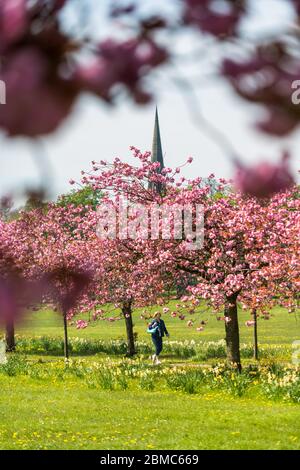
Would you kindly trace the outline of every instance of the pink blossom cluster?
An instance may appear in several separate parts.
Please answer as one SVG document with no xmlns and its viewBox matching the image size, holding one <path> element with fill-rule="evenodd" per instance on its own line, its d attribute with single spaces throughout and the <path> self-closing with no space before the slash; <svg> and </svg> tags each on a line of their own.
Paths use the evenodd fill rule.
<svg viewBox="0 0 300 470">
<path fill-rule="evenodd" d="M 60 29 L 57 14 L 64 5 L 65 1 L 53 0 L 47 3 L 43 0 L 32 2 L 25 0 L 0 0 L 0 24 L 1 58 L 0 79 L 6 83 L 7 105 L 0 108 L 0 127 L 4 128 L 10 136 L 23 135 L 32 137 L 53 132 L 62 121 L 70 112 L 78 90 L 74 83 L 68 79 L 68 63 L 67 56 L 72 47 L 72 42 Z"/>
<path fill-rule="evenodd" d="M 77 320 L 76 323 L 76 328 L 79 329 L 84 329 L 88 326 L 88 322 L 83 320 Z"/>
<path fill-rule="evenodd" d="M 187 25 L 193 25 L 199 28 L 202 32 L 211 34 L 221 40 L 230 36 L 236 35 L 239 24 L 246 11 L 246 6 L 247 2 L 243 0 L 226 0 L 224 8 L 219 11 L 214 7 L 214 2 L 211 0 L 184 0 L 184 20 Z"/>
<path fill-rule="evenodd" d="M 299 80 L 300 69 L 297 58 L 291 51 L 290 45 L 283 40 L 276 39 L 264 45 L 259 45 L 253 53 L 247 59 L 239 60 L 229 58 L 224 60 L 222 68 L 223 75 L 228 79 L 236 93 L 241 97 L 251 103 L 262 105 L 265 112 L 264 118 L 255 125 L 259 130 L 265 133 L 282 137 L 288 134 L 298 126 L 300 114 L 299 106 L 292 101 L 292 85 L 295 80 Z"/>
<path fill-rule="evenodd" d="M 240 164 L 238 166 L 235 177 L 235 183 L 237 188 L 244 194 L 259 198 L 267 198 L 277 193 L 288 190 L 294 186 L 295 182 L 289 167 L 289 155 L 284 154 L 280 163 L 278 164 L 274 164 L 266 162 L 262 162 L 252 167 L 246 167 Z"/>
</svg>

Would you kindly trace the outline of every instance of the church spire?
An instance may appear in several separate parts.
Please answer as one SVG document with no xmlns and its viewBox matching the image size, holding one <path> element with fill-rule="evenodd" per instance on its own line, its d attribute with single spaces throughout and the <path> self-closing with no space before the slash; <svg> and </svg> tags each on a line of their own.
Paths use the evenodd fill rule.
<svg viewBox="0 0 300 470">
<path fill-rule="evenodd" d="M 157 170 L 158 173 L 162 173 L 161 172 L 164 167 L 164 160 L 163 156 L 161 140 L 159 123 L 158 112 L 157 108 L 156 106 L 155 119 L 155 123 L 154 128 L 152 148 L 151 161 L 154 162 L 159 162 L 160 166 Z M 149 185 L 149 189 L 155 189 L 158 193 L 162 193 L 163 185 L 160 183 L 154 183 L 154 184 L 150 182 Z"/>
<path fill-rule="evenodd" d="M 164 162 L 162 148 L 160 132 L 158 113 L 157 107 L 156 106 L 155 121 L 153 138 L 152 149 L 152 156 L 151 158 L 152 162 L 159 162 L 160 164 L 159 173 L 164 167 Z"/>
</svg>

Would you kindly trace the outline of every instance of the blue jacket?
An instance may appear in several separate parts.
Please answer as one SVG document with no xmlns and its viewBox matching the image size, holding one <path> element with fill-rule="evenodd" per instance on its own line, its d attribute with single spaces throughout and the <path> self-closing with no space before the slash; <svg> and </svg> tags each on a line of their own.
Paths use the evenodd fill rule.
<svg viewBox="0 0 300 470">
<path fill-rule="evenodd" d="M 156 328 L 154 327 L 158 326 L 158 328 L 155 333 L 151 333 L 154 338 L 160 337 L 164 337 L 165 334 L 168 335 L 168 332 L 166 328 L 165 323 L 161 318 L 160 321 L 156 320 L 153 320 L 151 323 L 150 328 Z"/>
</svg>

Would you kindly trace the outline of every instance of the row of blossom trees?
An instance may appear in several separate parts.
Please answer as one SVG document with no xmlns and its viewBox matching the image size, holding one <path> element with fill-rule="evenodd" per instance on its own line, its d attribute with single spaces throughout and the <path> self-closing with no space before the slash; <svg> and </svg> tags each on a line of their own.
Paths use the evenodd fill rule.
<svg viewBox="0 0 300 470">
<path fill-rule="evenodd" d="M 191 250 L 189 242 L 186 238 L 165 240 L 161 236 L 156 240 L 151 240 L 145 234 L 145 226 L 141 224 L 138 241 L 134 241 L 135 249 L 140 251 L 142 258 L 148 260 L 174 279 L 185 273 L 193 276 L 193 286 L 187 287 L 191 295 L 190 300 L 200 298 L 204 299 L 218 312 L 223 306 L 224 312 L 228 357 L 229 361 L 240 365 L 238 316 L 237 311 L 237 301 L 241 302 L 244 307 L 265 314 L 276 302 L 284 304 L 290 311 L 295 308 L 299 287 L 299 271 L 300 263 L 298 250 L 300 221 L 298 188 L 277 194 L 271 199 L 257 199 L 226 190 L 226 182 L 221 180 L 217 196 L 211 196 L 208 185 L 203 185 L 200 178 L 186 181 L 180 175 L 180 169 L 165 168 L 161 174 L 157 174 L 156 164 L 148 161 L 149 156 L 133 149 L 135 156 L 142 164 L 138 167 L 133 167 L 116 159 L 111 166 L 103 162 L 93 165 L 93 172 L 83 176 L 83 183 L 92 185 L 94 189 L 100 189 L 114 200 L 122 194 L 129 202 L 142 204 L 150 210 L 153 204 L 166 204 L 175 210 L 177 206 L 202 205 L 204 212 L 204 242 L 201 249 Z M 164 189 L 162 193 L 151 190 L 153 183 L 161 185 Z"/>
<path fill-rule="evenodd" d="M 13 320 L 26 305 L 44 298 L 55 302 L 64 313 L 66 345 L 67 341 L 67 318 L 73 315 L 76 303 L 82 311 L 109 301 L 121 306 L 131 344 L 129 352 L 134 352 L 131 311 L 133 306 L 153 302 L 182 277 L 188 280 L 191 303 L 204 298 L 216 309 L 224 308 L 229 360 L 239 363 L 237 301 L 256 312 L 264 311 L 275 302 L 282 302 L 293 310 L 299 284 L 299 216 L 298 195 L 285 153 L 278 164 L 261 163 L 247 168 L 225 139 L 221 139 L 222 145 L 236 165 L 236 185 L 241 193 L 222 194 L 224 188 L 221 182 L 219 197 L 212 198 L 209 190 L 198 178 L 192 181 L 178 180 L 179 169 L 168 169 L 160 176 L 147 156 L 135 151 L 141 163 L 137 169 L 116 159 L 111 166 L 94 163 L 95 174 L 84 175 L 83 184 L 104 192 L 104 199 L 114 204 L 117 197 L 124 196 L 129 202 L 142 204 L 149 208 L 162 202 L 172 207 L 178 204 L 203 204 L 205 217 L 205 237 L 203 250 L 188 251 L 188 240 L 146 239 L 144 227 L 140 227 L 140 236 L 134 240 L 98 240 L 95 234 L 96 216 L 90 207 L 51 205 L 24 215 L 16 222 L 0 225 L 0 313 L 13 333 Z M 0 80 L 5 83 L 7 104 L 0 108 L 0 126 L 10 138 L 22 136 L 32 139 L 54 132 L 71 113 L 77 98 L 85 91 L 113 106 L 125 91 L 139 106 L 150 102 L 153 97 L 152 71 L 177 62 L 174 40 L 187 32 L 193 36 L 196 49 L 190 53 L 194 64 L 197 57 L 197 41 L 202 47 L 200 58 L 217 46 L 219 60 L 213 73 L 227 81 L 242 100 L 263 106 L 265 114 L 256 127 L 266 135 L 287 136 L 298 127 L 300 121 L 299 104 L 291 97 L 294 81 L 299 78 L 298 50 L 300 6 L 299 0 L 284 1 L 291 14 L 291 23 L 274 34 L 262 30 L 255 41 L 247 36 L 246 22 L 252 24 L 251 0 L 178 0 L 173 14 L 143 10 L 141 2 L 134 0 L 124 7 L 112 1 L 107 20 L 112 24 L 110 37 L 98 39 L 86 29 L 68 28 L 64 15 L 73 0 L 0 0 Z M 185 92 L 190 92 L 192 83 L 179 81 Z M 155 185 L 164 190 L 157 193 L 152 189 Z"/>
<path fill-rule="evenodd" d="M 143 255 L 143 250 L 126 240 L 99 240 L 96 233 L 97 223 L 97 215 L 92 207 L 72 204 L 62 207 L 58 204 L 50 204 L 27 212 L 23 211 L 18 219 L 6 224 L 1 236 L 6 242 L 6 252 L 11 254 L 19 271 L 25 279 L 43 281 L 50 278 L 53 285 L 50 291 L 46 290 L 45 301 L 57 303 L 63 313 L 65 336 L 65 353 L 68 357 L 67 321 L 80 312 L 92 312 L 92 320 L 106 319 L 114 322 L 120 317 L 115 315 L 105 315 L 102 307 L 111 302 L 115 310 L 120 309 L 126 325 L 129 355 L 135 354 L 132 313 L 134 306 L 144 306 L 155 303 L 160 293 L 167 291 L 169 280 L 168 276 L 164 276 L 163 270 L 157 270 Z M 82 328 L 87 326 L 87 321 L 78 320 L 77 325 Z M 7 272 L 9 268 L 6 263 Z"/>
<path fill-rule="evenodd" d="M 299 188 L 276 194 L 272 199 L 255 199 L 233 191 L 224 180 L 219 183 L 218 192 L 212 196 L 209 186 L 199 179 L 187 180 L 181 176 L 181 169 L 164 169 L 161 173 L 157 172 L 158 164 L 150 162 L 150 153 L 143 154 L 133 147 L 134 154 L 140 165 L 133 166 L 117 158 L 110 164 L 93 162 L 92 171 L 83 174 L 82 184 L 102 196 L 99 206 L 114 209 L 118 217 L 120 197 L 127 200 L 129 221 L 121 238 L 117 235 L 99 238 L 97 230 L 106 212 L 96 212 L 91 205 L 51 204 L 24 213 L 16 220 L 6 224 L 1 232 L 6 241 L 6 255 L 10 253 L 18 270 L 26 280 L 43 280 L 46 272 L 54 285 L 51 299 L 58 303 L 64 314 L 66 346 L 67 345 L 66 326 L 68 320 L 78 313 L 93 312 L 92 320 L 106 319 L 112 321 L 124 317 L 128 342 L 128 354 L 135 354 L 132 313 L 135 306 L 147 306 L 168 301 L 178 280 L 186 279 L 187 294 L 180 303 L 189 305 L 188 311 L 193 314 L 201 298 L 217 313 L 223 308 L 228 360 L 240 367 L 238 303 L 256 314 L 267 315 L 272 306 L 279 304 L 292 311 L 297 307 L 300 275 L 299 244 L 300 214 Z M 181 239 L 172 238 L 176 230 L 174 215 L 178 207 L 202 205 L 204 216 L 204 235 L 203 246 L 191 251 L 192 233 L 189 240 L 185 234 Z M 151 236 L 151 222 L 146 225 L 140 209 L 149 213 L 153 207 L 163 205 L 170 207 L 169 221 L 171 238 L 163 237 L 162 219 L 160 219 L 157 237 Z M 111 304 L 122 311 L 120 317 L 105 313 L 105 304 Z M 89 322 L 78 320 L 78 327 L 86 327 Z M 193 213 L 193 224 L 198 223 L 199 214 Z M 129 235 L 134 227 L 135 238 Z M 160 192 L 154 189 L 158 185 L 162 188 Z"/>
</svg>

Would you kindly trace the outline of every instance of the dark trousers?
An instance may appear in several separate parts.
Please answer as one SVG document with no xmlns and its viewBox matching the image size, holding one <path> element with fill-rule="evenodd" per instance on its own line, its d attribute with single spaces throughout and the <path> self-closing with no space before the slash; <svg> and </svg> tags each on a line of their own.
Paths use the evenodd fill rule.
<svg viewBox="0 0 300 470">
<path fill-rule="evenodd" d="M 155 353 L 158 357 L 161 352 L 163 348 L 163 341 L 161 336 L 154 336 L 153 334 L 152 339 L 153 343 L 155 347 Z"/>
</svg>

